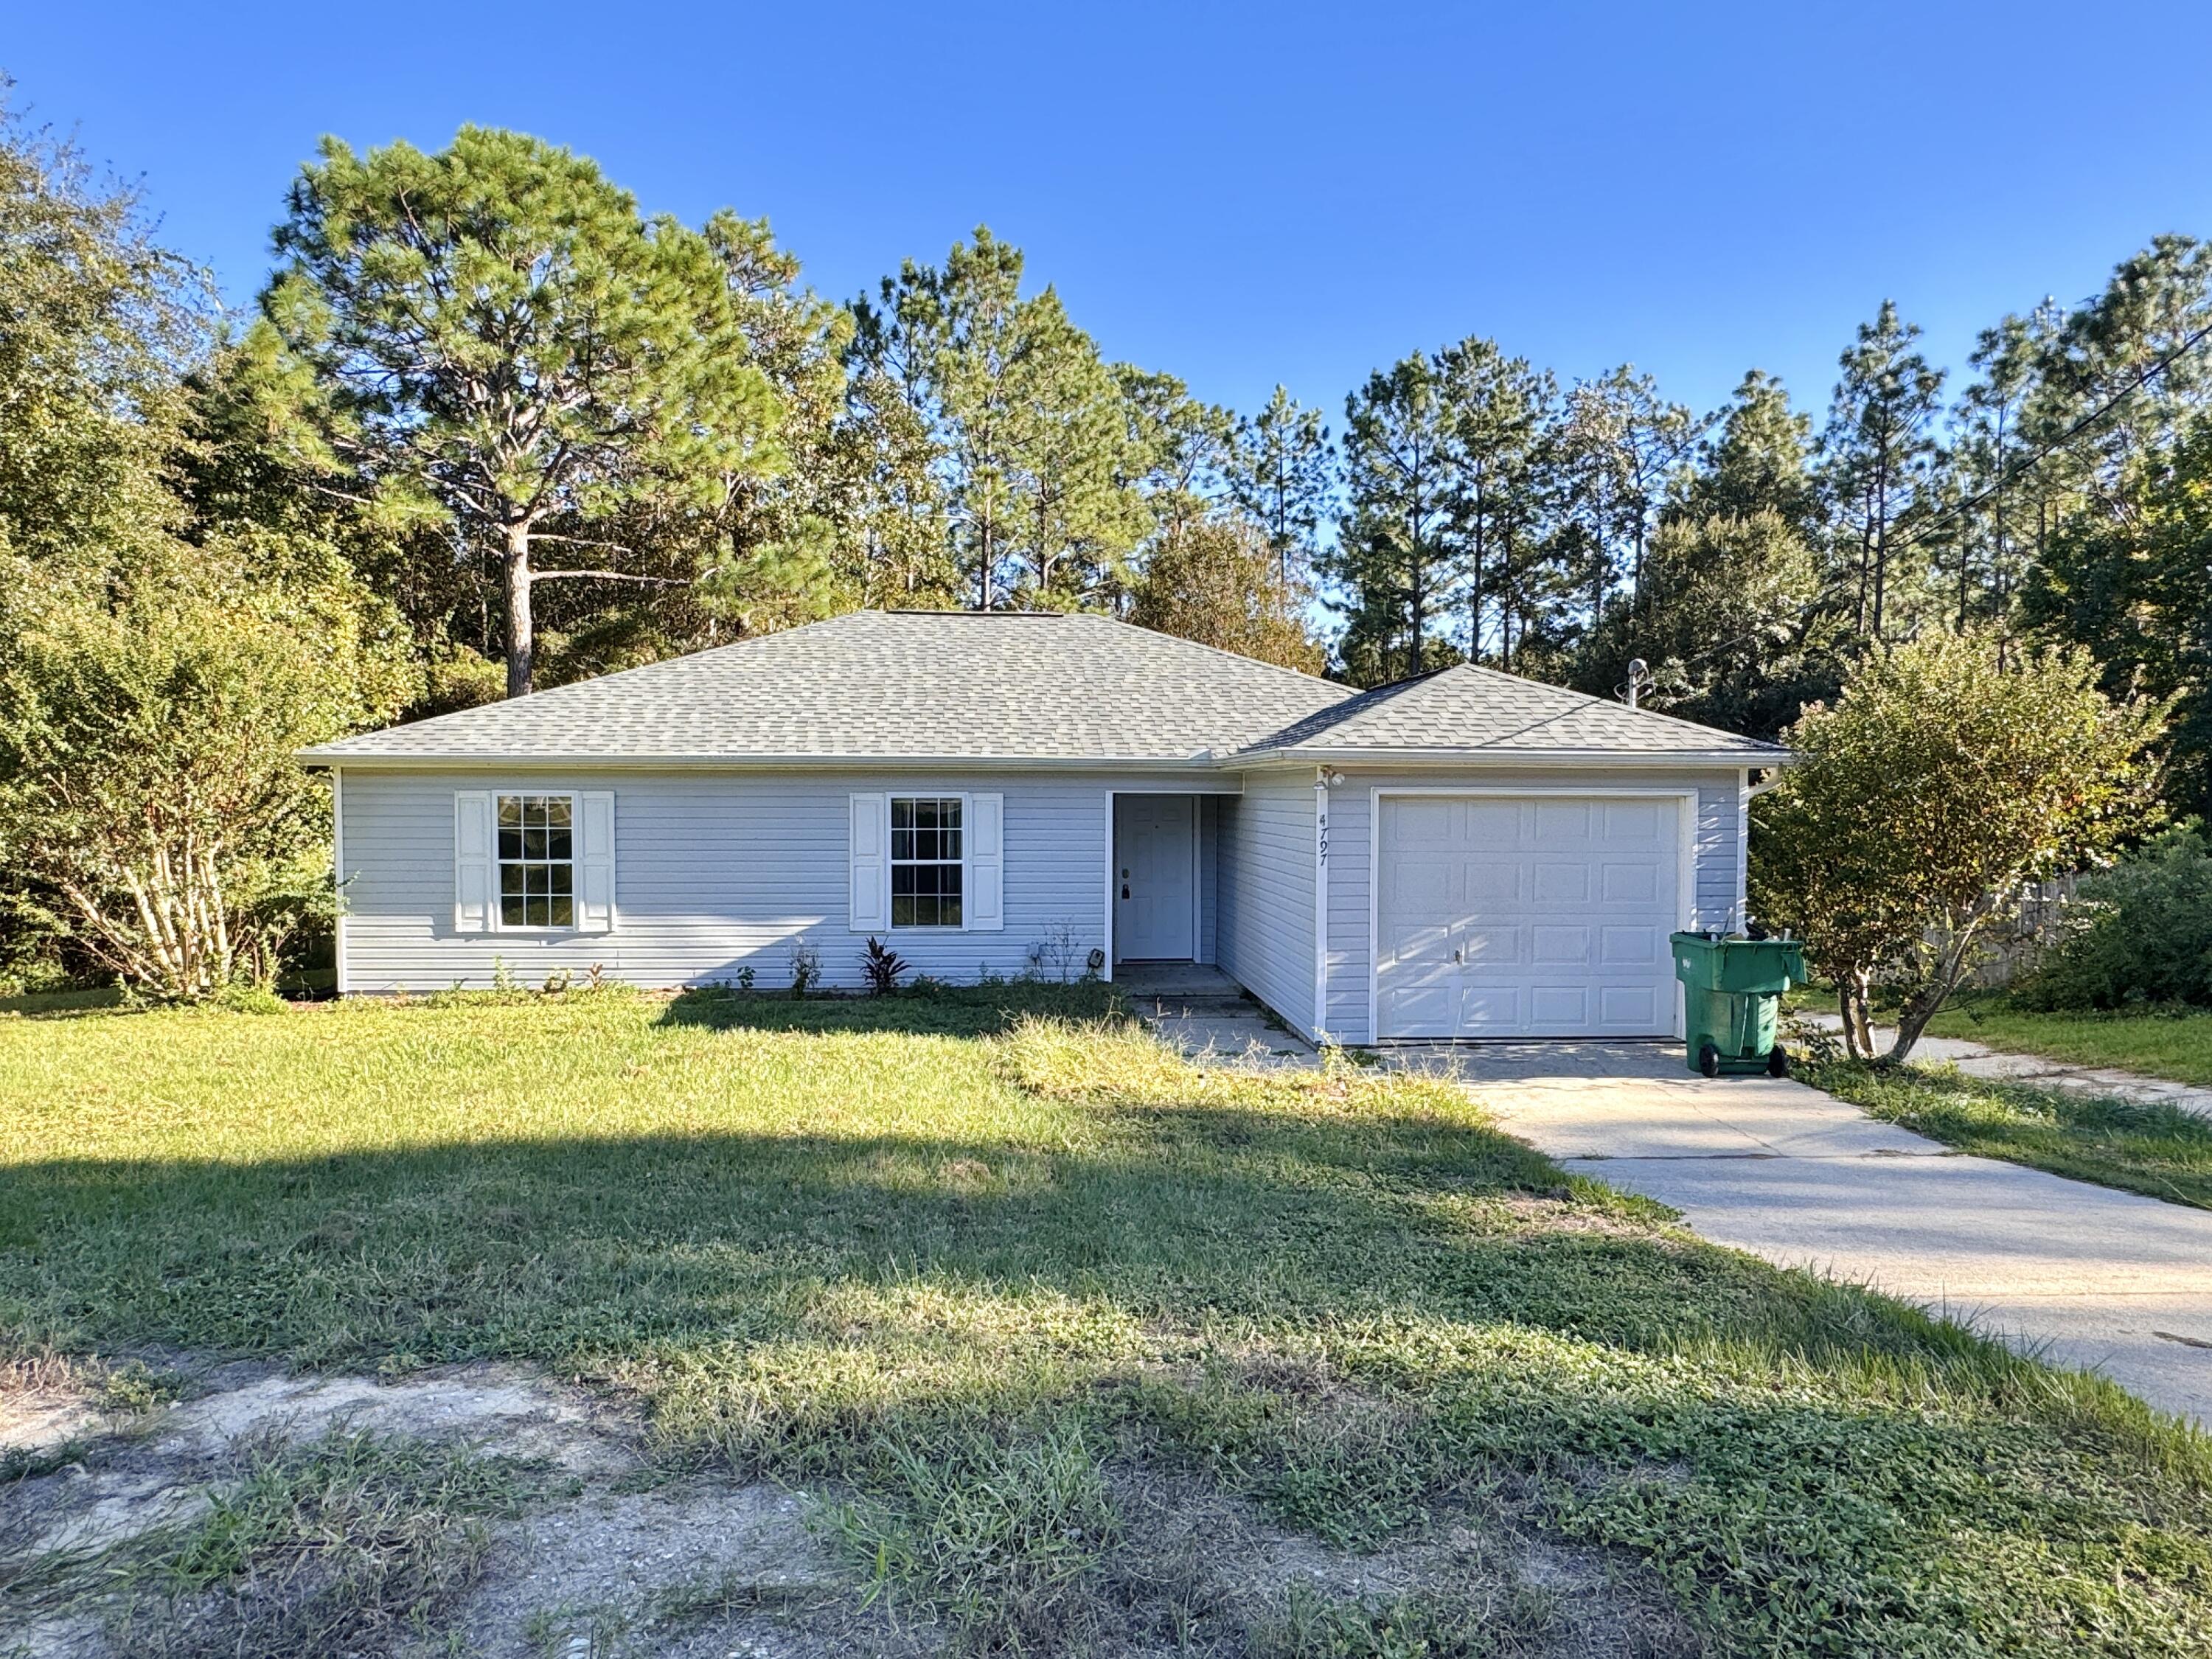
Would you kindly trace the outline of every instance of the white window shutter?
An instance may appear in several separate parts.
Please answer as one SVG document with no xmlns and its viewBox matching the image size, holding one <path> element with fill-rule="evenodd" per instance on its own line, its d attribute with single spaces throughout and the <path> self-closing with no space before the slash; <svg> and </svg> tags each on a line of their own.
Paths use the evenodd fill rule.
<svg viewBox="0 0 2212 1659">
<path fill-rule="evenodd" d="M 462 933 L 482 933 L 494 930 L 496 869 L 492 795 L 487 792 L 457 792 L 454 798 L 455 823 L 455 887 L 454 927 Z"/>
<path fill-rule="evenodd" d="M 576 925 L 580 933 L 611 933 L 615 927 L 615 860 L 614 843 L 615 797 L 612 792 L 583 792 L 578 797 L 577 895 Z"/>
<path fill-rule="evenodd" d="M 969 795 L 969 829 L 967 926 L 969 929 L 996 931 L 1004 929 L 1003 878 L 1003 795 L 994 793 Z"/>
<path fill-rule="evenodd" d="M 889 928 L 888 795 L 880 793 L 855 794 L 849 798 L 849 872 L 848 928 L 854 933 L 876 933 Z"/>
</svg>

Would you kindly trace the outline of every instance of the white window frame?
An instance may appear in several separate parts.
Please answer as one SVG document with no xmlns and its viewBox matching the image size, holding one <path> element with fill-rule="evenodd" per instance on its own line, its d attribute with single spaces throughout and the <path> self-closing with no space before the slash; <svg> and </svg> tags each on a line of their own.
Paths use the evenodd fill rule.
<svg viewBox="0 0 2212 1659">
<path fill-rule="evenodd" d="M 491 791 L 492 884 L 489 915 L 492 932 L 512 934 L 566 935 L 580 932 L 584 858 L 580 854 L 582 799 L 580 792 L 561 789 L 495 788 Z M 501 854 L 501 804 L 507 799 L 565 800 L 568 808 L 569 857 L 564 860 L 550 858 L 506 860 Z M 504 916 L 503 869 L 510 864 L 563 864 L 569 869 L 570 921 L 564 923 L 508 922 Z"/>
<path fill-rule="evenodd" d="M 900 933 L 952 933 L 969 931 L 973 894 L 972 857 L 974 833 L 974 814 L 971 796 L 964 791 L 889 791 L 884 797 L 884 859 L 885 929 Z M 902 801 L 956 802 L 960 807 L 958 860 L 899 859 L 896 854 L 896 806 Z M 912 866 L 957 867 L 960 872 L 960 921 L 950 923 L 898 923 L 896 920 L 896 870 L 902 864 Z"/>
</svg>

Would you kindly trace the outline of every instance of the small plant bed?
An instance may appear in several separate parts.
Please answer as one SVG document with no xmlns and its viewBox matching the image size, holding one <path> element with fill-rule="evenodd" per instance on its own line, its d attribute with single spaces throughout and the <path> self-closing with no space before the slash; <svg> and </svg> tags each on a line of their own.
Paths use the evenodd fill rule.
<svg viewBox="0 0 2212 1659">
<path fill-rule="evenodd" d="M 1907 1066 L 1887 1067 L 1833 1060 L 1798 1067 L 1801 1078 L 1875 1116 L 1965 1152 L 2202 1208 L 2212 1208 L 2212 1120 L 2169 1105 L 2096 1098 L 1965 1075 L 1950 1067 Z"/>
<path fill-rule="evenodd" d="M 772 1646 L 807 1654 L 903 1651 L 1292 1656 L 1650 1654 L 2194 1656 L 2212 1650 L 2212 1445 L 2106 1382 L 2054 1370 L 1861 1290 L 1699 1243 L 1656 1207 L 1566 1173 L 1493 1128 L 1465 1090 L 1341 1065 L 1282 1073 L 1194 1069 L 1118 1012 L 1104 988 L 1016 985 L 832 1000 L 775 994 L 658 998 L 619 990 L 0 1020 L 0 1325 L 21 1355 L 187 1351 L 434 1392 L 461 1373 L 577 1379 L 635 1425 L 640 1462 L 619 1492 L 589 1471 L 582 1498 L 523 1449 L 456 1462 L 419 1434 L 308 1444 L 250 1461 L 129 1568 L 141 1621 L 99 1627 L 133 1637 L 170 1606 L 207 1651 L 329 1629 L 349 1652 L 728 1653 L 733 1619 L 782 1632 Z M 499 1602 L 495 1630 L 481 1584 L 514 1582 L 510 1529 L 552 1540 L 591 1509 L 581 1561 L 730 1536 L 729 1505 L 787 1493 L 828 1561 L 797 1601 L 727 1559 L 700 1562 L 696 1581 L 609 1604 L 597 1589 Z M 339 1599 L 262 1593 L 302 1536 L 384 1537 L 316 1555 L 343 1571 Z M 55 1571 L 0 1559 L 0 1627 L 56 1594 Z M 67 1471 L 27 1462 L 0 1509 Z"/>
<path fill-rule="evenodd" d="M 2033 1054 L 2084 1066 L 2117 1069 L 2195 1085 L 2212 1087 L 2212 1011 L 2185 1009 L 2154 1010 L 2140 1012 L 2042 1012 L 2024 1008 L 2002 998 L 1982 998 L 1959 1004 L 1939 1013 L 1928 1029 L 1930 1035 L 1976 1041 L 1996 1050 Z"/>
</svg>

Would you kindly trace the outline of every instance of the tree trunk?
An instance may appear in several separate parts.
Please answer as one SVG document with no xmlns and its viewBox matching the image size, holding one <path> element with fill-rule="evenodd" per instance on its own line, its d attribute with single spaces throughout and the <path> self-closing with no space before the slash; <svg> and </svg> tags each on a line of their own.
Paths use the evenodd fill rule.
<svg viewBox="0 0 2212 1659">
<path fill-rule="evenodd" d="M 522 519 L 507 525 L 504 567 L 507 619 L 506 642 L 507 696 L 510 698 L 528 696 L 532 689 L 533 656 L 532 585 L 530 521 Z"/>
<path fill-rule="evenodd" d="M 1846 1051 L 1851 1059 L 1863 1061 L 1874 1059 L 1870 1006 L 1870 976 L 1864 969 L 1838 976 L 1839 1011 L 1843 1024 Z"/>
</svg>

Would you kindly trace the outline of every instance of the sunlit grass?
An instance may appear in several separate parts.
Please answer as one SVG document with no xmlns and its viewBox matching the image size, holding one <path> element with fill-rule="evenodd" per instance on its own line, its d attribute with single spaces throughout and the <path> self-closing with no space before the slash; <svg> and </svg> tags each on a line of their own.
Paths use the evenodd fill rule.
<svg viewBox="0 0 2212 1659">
<path fill-rule="evenodd" d="M 386 1371 L 480 1356 L 513 1356 L 637 1393 L 664 1455 L 814 1484 L 841 1496 L 837 1536 L 902 1594 L 985 1645 L 1072 1630 L 1123 1524 L 1115 1493 L 1127 1471 L 1207 1483 L 1325 1542 L 1366 1549 L 1468 1513 L 1642 1561 L 1722 1651 L 2185 1654 L 2212 1649 L 2212 1451 L 2106 1383 L 2045 1369 L 1893 1303 L 1706 1245 L 1492 1130 L 1475 1100 L 1445 1084 L 1353 1068 L 1263 1075 L 1195 1071 L 1113 1012 L 1098 988 L 1011 988 L 872 1003 L 592 995 L 346 1006 L 264 1017 L 179 1012 L 0 1020 L 0 1318 L 20 1346 L 92 1350 L 151 1341 Z M 1313 1613 L 1313 1629 L 1364 1628 L 1370 1611 Z M 1387 1613 L 1411 1629 L 1449 1625 L 1417 1607 Z"/>
</svg>

